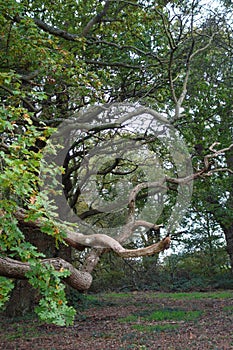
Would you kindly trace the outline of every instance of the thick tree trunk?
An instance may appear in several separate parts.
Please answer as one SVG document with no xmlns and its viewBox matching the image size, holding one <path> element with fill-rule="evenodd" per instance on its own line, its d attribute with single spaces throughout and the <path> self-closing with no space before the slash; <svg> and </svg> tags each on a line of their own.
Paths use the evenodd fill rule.
<svg viewBox="0 0 233 350">
<path fill-rule="evenodd" d="M 224 206 L 222 204 L 216 197 L 214 191 L 212 195 L 208 193 L 207 195 L 208 209 L 212 214 L 221 227 L 224 233 L 226 241 L 226 249 L 230 259 L 231 269 L 233 273 L 233 173 L 229 172 L 228 177 L 228 198 Z M 233 152 L 232 147 L 226 154 L 227 168 L 233 172 Z"/>
<path fill-rule="evenodd" d="M 27 280 L 18 280 L 18 278 L 15 282 L 15 287 L 11 294 L 10 299 L 6 306 L 4 313 L 7 317 L 21 316 L 33 310 L 39 298 L 38 292 L 29 284 Z M 66 246 L 61 247 L 61 251 L 56 249 L 55 243 L 53 238 L 41 233 L 40 229 L 30 227 L 25 225 L 26 226 L 20 228 L 24 233 L 27 240 L 37 247 L 39 251 L 45 254 L 47 258 L 51 257 L 62 256 L 67 261 L 71 261 L 71 248 Z"/>
<path fill-rule="evenodd" d="M 226 242 L 226 250 L 229 256 L 231 266 L 231 270 L 233 274 L 233 218 L 231 214 L 229 216 L 225 210 L 226 209 L 222 210 L 222 215 L 219 215 L 220 208 L 218 203 L 215 207 L 216 211 L 212 210 L 211 211 L 215 219 L 219 224 L 223 230 Z M 229 211 L 229 208 L 227 208 L 227 211 Z M 218 212 L 218 215 L 216 215 L 216 212 Z M 210 204 L 213 204 L 213 200 L 212 203 Z"/>
<path fill-rule="evenodd" d="M 6 307 L 4 311 L 4 315 L 8 317 L 24 316 L 26 314 L 32 312 L 37 302 L 39 297 L 38 293 L 39 292 L 32 288 L 32 287 L 28 282 L 27 280 L 16 280 L 15 283 L 15 287 L 11 294 L 10 300 L 7 302 Z"/>
</svg>

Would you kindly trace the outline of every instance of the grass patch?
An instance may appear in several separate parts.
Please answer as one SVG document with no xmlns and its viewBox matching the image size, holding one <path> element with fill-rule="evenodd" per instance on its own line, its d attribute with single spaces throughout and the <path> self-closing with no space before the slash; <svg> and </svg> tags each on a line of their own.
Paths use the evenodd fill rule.
<svg viewBox="0 0 233 350">
<path fill-rule="evenodd" d="M 202 312 L 202 311 L 197 310 L 191 311 L 186 311 L 184 310 L 167 308 L 167 309 L 156 310 L 152 312 L 150 311 L 152 310 L 143 310 L 142 312 L 132 315 L 132 314 L 127 316 L 123 318 L 118 319 L 119 322 L 124 323 L 129 323 L 138 322 L 139 320 L 144 321 L 192 321 L 197 319 L 201 316 Z"/>
<path fill-rule="evenodd" d="M 229 313 L 233 312 L 233 306 L 224 306 L 223 309 L 224 312 L 229 312 Z"/>
<path fill-rule="evenodd" d="M 95 302 L 93 303 L 98 302 L 99 302 L 99 300 L 96 296 L 88 294 L 86 295 L 85 296 L 86 300 L 88 300 L 90 302 Z"/>
<path fill-rule="evenodd" d="M 190 321 L 194 320 L 200 317 L 202 313 L 203 312 L 198 310 L 194 311 L 188 311 L 172 309 L 161 309 L 163 310 L 158 310 L 153 312 L 148 316 L 144 318 L 145 320 L 150 321 L 162 321 L 169 320 L 182 321 L 180 320 Z"/>
<path fill-rule="evenodd" d="M 120 318 L 119 317 L 118 322 L 122 323 L 126 323 L 137 322 L 140 316 L 138 315 L 129 315 L 123 318 Z"/>
<path fill-rule="evenodd" d="M 169 331 L 173 331 L 178 329 L 179 328 L 179 324 L 172 324 L 154 325 L 144 325 L 136 324 L 138 325 L 133 325 L 132 328 L 140 332 L 147 333 L 160 332 Z"/>
</svg>

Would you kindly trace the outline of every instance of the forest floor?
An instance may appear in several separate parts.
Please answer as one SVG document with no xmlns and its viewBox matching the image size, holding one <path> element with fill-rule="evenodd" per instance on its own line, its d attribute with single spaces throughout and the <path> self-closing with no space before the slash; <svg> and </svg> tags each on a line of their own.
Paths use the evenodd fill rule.
<svg viewBox="0 0 233 350">
<path fill-rule="evenodd" d="M 112 293 L 96 295 L 89 295 L 81 298 L 81 303 L 77 301 L 77 310 L 79 309 L 74 325 L 69 327 L 60 327 L 43 323 L 34 317 L 28 317 L 18 319 L 0 318 L 0 350 L 29 350 L 33 349 L 40 350 L 108 350 L 112 349 L 123 350 L 129 349 L 146 350 L 209 350 L 228 350 L 233 349 L 233 291 L 218 291 L 220 292 L 170 293 L 144 292 L 120 293 Z"/>
</svg>

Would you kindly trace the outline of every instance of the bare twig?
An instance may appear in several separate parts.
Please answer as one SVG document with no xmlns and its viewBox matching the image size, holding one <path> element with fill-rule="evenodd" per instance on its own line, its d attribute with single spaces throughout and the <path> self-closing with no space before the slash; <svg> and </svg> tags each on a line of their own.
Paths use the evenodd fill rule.
<svg viewBox="0 0 233 350">
<path fill-rule="evenodd" d="M 221 154 L 223 154 L 233 148 L 233 144 L 232 144 L 228 147 L 218 150 L 217 151 L 214 147 L 220 144 L 219 142 L 214 142 L 209 148 L 209 150 L 213 153 L 205 155 L 204 157 L 204 161 L 205 169 L 209 171 L 206 174 L 206 176 L 208 176 L 212 174 L 213 172 L 226 171 L 233 173 L 231 169 L 227 168 L 221 168 L 209 169 L 210 167 L 210 161 L 208 160 L 215 158 Z"/>
</svg>

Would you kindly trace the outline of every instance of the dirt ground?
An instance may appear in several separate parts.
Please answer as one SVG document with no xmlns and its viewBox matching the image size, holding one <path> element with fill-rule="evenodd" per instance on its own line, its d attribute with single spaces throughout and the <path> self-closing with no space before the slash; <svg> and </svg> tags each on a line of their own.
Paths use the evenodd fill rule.
<svg viewBox="0 0 233 350">
<path fill-rule="evenodd" d="M 82 350 L 86 349 L 95 350 L 108 350 L 112 349 L 123 350 L 129 349 L 146 350 L 203 350 L 228 350 L 233 349 L 233 290 L 231 297 L 225 298 L 217 297 L 185 298 L 175 298 L 167 296 L 161 297 L 160 293 L 138 292 L 127 295 L 99 296 L 83 310 L 78 312 L 75 324 L 69 327 L 61 327 L 43 324 L 35 318 L 29 318 L 14 320 L 0 317 L 0 350 L 27 350 L 31 349 L 42 350 Z M 176 314 L 186 311 L 188 316 L 182 319 L 164 319 L 156 320 L 151 316 L 147 317 L 144 315 L 152 315 L 155 310 L 179 310 Z M 198 318 L 189 317 L 193 311 L 198 312 Z"/>
</svg>

